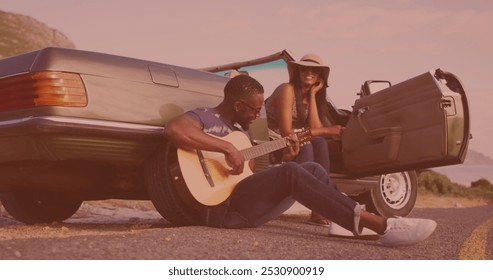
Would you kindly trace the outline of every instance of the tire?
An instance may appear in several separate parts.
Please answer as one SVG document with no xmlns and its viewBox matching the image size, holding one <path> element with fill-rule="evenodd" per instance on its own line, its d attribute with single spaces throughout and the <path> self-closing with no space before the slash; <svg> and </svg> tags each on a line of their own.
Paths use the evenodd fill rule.
<svg viewBox="0 0 493 280">
<path fill-rule="evenodd" d="M 371 212 L 379 214 L 385 217 L 401 216 L 403 217 L 409 215 L 413 209 L 416 202 L 418 185 L 417 176 L 416 171 L 406 171 L 404 172 L 400 172 L 380 175 L 378 186 L 367 192 L 361 195 L 356 199 L 360 202 L 366 204 L 367 210 Z"/>
<path fill-rule="evenodd" d="M 78 211 L 82 203 L 82 200 L 70 197 L 67 194 L 44 191 L 20 189 L 4 189 L 1 194 L 1 200 L 5 209 L 12 217 L 21 222 L 27 224 L 49 223 L 56 222 L 60 222 L 69 218 Z"/>
<path fill-rule="evenodd" d="M 201 224 L 199 218 L 199 211 L 195 209 L 185 202 L 179 194 L 175 185 L 179 182 L 182 175 L 179 169 L 176 152 L 176 148 L 172 144 L 168 143 L 160 147 L 158 151 L 145 167 L 145 178 L 147 190 L 151 201 L 158 212 L 169 222 L 178 226 L 184 226 L 197 225 Z"/>
</svg>

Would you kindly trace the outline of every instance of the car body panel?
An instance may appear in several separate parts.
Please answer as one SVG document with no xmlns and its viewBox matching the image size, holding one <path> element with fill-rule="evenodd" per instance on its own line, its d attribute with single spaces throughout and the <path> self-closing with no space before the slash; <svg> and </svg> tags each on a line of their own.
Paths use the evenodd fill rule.
<svg viewBox="0 0 493 280">
<path fill-rule="evenodd" d="M 462 163 L 466 153 L 470 134 L 469 127 L 469 119 L 465 92 L 448 86 L 443 80 L 437 78 L 443 71 L 437 69 L 437 73 L 428 72 L 393 86 L 356 100 L 353 108 L 353 112 L 342 137 L 343 157 L 347 170 L 353 174 L 374 174 L 412 169 L 427 168 L 452 164 Z"/>
<path fill-rule="evenodd" d="M 0 66 L 0 77 L 8 77 L 16 74 L 48 70 L 79 73 L 89 96 L 88 106 L 81 108 L 58 107 L 56 106 L 31 108 L 0 113 L 0 163 L 29 160 L 61 160 L 74 159 L 103 161 L 116 165 L 139 165 L 161 141 L 163 127 L 168 120 L 198 106 L 215 106 L 222 98 L 222 89 L 228 78 L 197 70 L 116 56 L 68 49 L 49 48 L 5 59 L 1 63 L 18 66 L 11 68 Z"/>
<path fill-rule="evenodd" d="M 160 111 L 166 103 L 179 104 L 181 111 L 194 108 L 198 94 L 203 105 L 211 105 L 222 99 L 222 89 L 227 81 L 227 78 L 194 69 L 111 55 L 70 49 L 52 48 L 47 48 L 41 50 L 4 59 L 0 68 L 0 79 L 22 73 L 29 73 L 46 70 L 76 73 L 80 74 L 89 93 L 91 99 L 97 98 L 82 110 L 70 110 L 66 108 L 38 108 L 30 112 L 19 112 L 19 115 L 38 114 L 71 115 L 75 116 L 79 114 L 86 118 L 93 118 L 107 120 L 128 121 L 132 122 L 163 125 L 171 117 L 175 116 L 180 112 L 174 112 L 168 117 L 167 111 Z M 157 69 L 167 69 L 168 73 L 174 73 L 175 81 L 172 86 L 163 84 L 164 71 Z M 163 100 L 163 102 L 149 102 L 149 99 L 156 100 Z M 23 65 L 12 68 L 9 68 L 11 64 Z M 8 117 L 0 113 L 0 119 Z M 15 115 L 15 111 L 8 114 Z M 42 110 L 51 110 L 46 113 Z M 9 67 L 4 67 L 4 63 Z"/>
</svg>

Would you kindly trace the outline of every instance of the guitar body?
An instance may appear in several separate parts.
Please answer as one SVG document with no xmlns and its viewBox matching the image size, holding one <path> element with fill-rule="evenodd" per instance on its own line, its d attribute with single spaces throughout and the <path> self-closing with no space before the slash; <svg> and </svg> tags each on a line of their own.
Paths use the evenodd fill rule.
<svg viewBox="0 0 493 280">
<path fill-rule="evenodd" d="M 238 183 L 245 178 L 253 174 L 247 163 L 241 175 L 230 175 L 230 168 L 226 162 L 224 154 L 215 152 L 205 151 L 199 151 L 203 156 L 203 162 L 202 164 L 197 150 L 191 150 L 177 149 L 178 160 L 186 187 L 185 193 L 191 194 L 194 201 L 206 206 L 212 206 L 217 205 L 227 199 L 231 194 Z M 235 131 L 224 137 L 217 137 L 233 144 L 239 150 L 246 149 L 252 147 L 249 139 L 243 132 Z M 189 197 L 183 200 L 190 201 Z"/>
</svg>

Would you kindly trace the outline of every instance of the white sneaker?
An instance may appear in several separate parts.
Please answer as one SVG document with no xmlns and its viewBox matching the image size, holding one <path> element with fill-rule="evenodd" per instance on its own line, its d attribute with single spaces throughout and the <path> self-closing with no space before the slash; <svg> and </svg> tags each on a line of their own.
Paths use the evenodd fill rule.
<svg viewBox="0 0 493 280">
<path fill-rule="evenodd" d="M 380 242 L 385 246 L 406 246 L 413 245 L 428 238 L 434 231 L 437 225 L 435 221 L 427 219 L 418 219 L 404 218 L 398 217 L 396 218 L 389 218 L 387 221 L 387 228 L 384 234 L 380 238 Z"/>
<path fill-rule="evenodd" d="M 340 237 L 353 238 L 370 239 L 374 239 L 378 238 L 378 234 L 375 232 L 367 228 L 363 228 L 362 232 L 358 235 L 354 235 L 352 232 L 333 222 L 329 225 L 328 235 L 331 236 Z"/>
</svg>

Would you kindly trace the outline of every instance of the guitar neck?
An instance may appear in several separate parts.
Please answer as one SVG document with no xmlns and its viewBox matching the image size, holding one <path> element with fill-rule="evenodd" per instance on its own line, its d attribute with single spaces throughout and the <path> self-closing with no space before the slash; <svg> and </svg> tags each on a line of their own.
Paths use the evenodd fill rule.
<svg viewBox="0 0 493 280">
<path fill-rule="evenodd" d="M 247 161 L 248 160 L 253 159 L 269 153 L 286 147 L 289 141 L 285 138 L 281 138 L 276 140 L 266 142 L 259 145 L 253 146 L 249 148 L 240 151 Z"/>
</svg>

